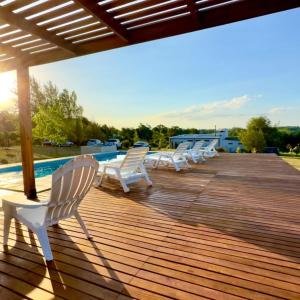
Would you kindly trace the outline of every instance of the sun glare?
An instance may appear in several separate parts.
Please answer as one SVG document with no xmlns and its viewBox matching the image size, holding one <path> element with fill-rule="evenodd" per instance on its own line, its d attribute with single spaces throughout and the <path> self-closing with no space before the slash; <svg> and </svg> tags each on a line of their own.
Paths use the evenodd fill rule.
<svg viewBox="0 0 300 300">
<path fill-rule="evenodd" d="M 8 72 L 10 73 L 6 73 L 0 74 L 0 110 L 2 107 L 2 109 L 10 104 L 12 99 L 15 98 L 13 91 L 15 88 L 15 82 L 16 84 L 15 76 L 14 72 Z"/>
</svg>

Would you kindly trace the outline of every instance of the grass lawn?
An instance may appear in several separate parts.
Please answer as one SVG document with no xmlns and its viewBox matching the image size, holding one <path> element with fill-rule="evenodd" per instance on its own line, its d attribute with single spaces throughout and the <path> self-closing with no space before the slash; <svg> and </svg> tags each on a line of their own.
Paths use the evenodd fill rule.
<svg viewBox="0 0 300 300">
<path fill-rule="evenodd" d="M 38 160 L 54 158 L 70 156 L 79 155 L 80 153 L 80 147 L 75 146 L 71 147 L 48 147 L 35 145 L 33 146 L 34 156 L 34 160 Z M 21 155 L 20 146 L 13 146 L 15 147 L 4 148 L 0 148 L 0 164 L 3 163 L 14 163 L 21 162 L 22 160 Z"/>
<path fill-rule="evenodd" d="M 300 156 L 294 157 L 282 156 L 282 160 L 283 159 L 289 163 L 291 165 L 300 171 Z"/>
</svg>

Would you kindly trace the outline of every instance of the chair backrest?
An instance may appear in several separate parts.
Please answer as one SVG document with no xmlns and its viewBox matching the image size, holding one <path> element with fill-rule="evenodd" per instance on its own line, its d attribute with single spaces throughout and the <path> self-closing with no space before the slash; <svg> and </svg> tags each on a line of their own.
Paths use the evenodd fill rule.
<svg viewBox="0 0 300 300">
<path fill-rule="evenodd" d="M 190 142 L 182 142 L 184 143 L 180 143 L 176 149 L 173 155 L 173 158 L 180 158 L 184 157 L 184 152 L 185 154 L 190 145 Z"/>
<path fill-rule="evenodd" d="M 214 139 L 209 143 L 208 147 L 210 152 L 211 151 L 214 150 L 215 147 L 218 143 L 218 139 Z"/>
<path fill-rule="evenodd" d="M 132 173 L 136 172 L 139 167 L 144 161 L 145 157 L 147 154 L 149 150 L 149 148 L 147 147 L 141 147 L 137 148 L 133 148 L 129 149 L 120 167 L 121 173 Z"/>
<path fill-rule="evenodd" d="M 197 141 L 192 148 L 192 151 L 197 152 L 203 147 L 204 143 L 204 141 Z"/>
<path fill-rule="evenodd" d="M 75 158 L 58 169 L 52 176 L 52 186 L 50 200 L 48 206 L 48 210 L 46 222 L 50 225 L 56 223 L 60 220 L 73 216 L 81 201 L 89 190 L 96 176 L 99 167 L 99 163 L 89 155 L 83 155 Z"/>
</svg>

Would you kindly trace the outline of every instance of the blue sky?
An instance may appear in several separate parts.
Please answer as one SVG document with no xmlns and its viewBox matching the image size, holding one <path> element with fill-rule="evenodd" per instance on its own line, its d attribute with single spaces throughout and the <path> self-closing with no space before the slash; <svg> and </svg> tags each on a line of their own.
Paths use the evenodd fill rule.
<svg viewBox="0 0 300 300">
<path fill-rule="evenodd" d="M 300 9 L 297 9 L 201 31 L 105 52 L 65 61 L 32 68 L 31 73 L 41 82 L 51 80 L 60 87 L 76 91 L 86 116 L 98 122 L 119 127 L 136 126 L 141 122 L 153 125 L 160 124 L 202 128 L 245 126 L 251 116 L 266 115 L 275 123 L 282 125 L 300 125 Z"/>
</svg>

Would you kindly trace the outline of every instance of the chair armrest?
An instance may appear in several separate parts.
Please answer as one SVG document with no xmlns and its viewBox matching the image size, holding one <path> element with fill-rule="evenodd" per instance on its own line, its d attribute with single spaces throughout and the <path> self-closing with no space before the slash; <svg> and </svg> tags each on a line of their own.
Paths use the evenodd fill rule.
<svg viewBox="0 0 300 300">
<path fill-rule="evenodd" d="M 168 158 L 172 158 L 173 157 L 173 153 L 169 154 L 165 153 L 161 153 L 163 154 L 160 154 L 160 157 L 164 158 L 162 157 Z"/>
<path fill-rule="evenodd" d="M 105 163 L 99 165 L 99 170 L 103 170 L 104 168 L 111 167 L 120 167 L 123 161 L 117 161 L 113 162 L 109 162 Z"/>
<path fill-rule="evenodd" d="M 120 172 L 120 166 L 106 165 L 103 170 L 104 173 L 106 169 L 112 169 L 116 171 L 116 172 Z"/>
<path fill-rule="evenodd" d="M 121 165 L 123 161 L 114 161 L 116 162 L 112 162 L 104 166 L 107 166 L 105 167 L 119 168 Z"/>
<path fill-rule="evenodd" d="M 46 202 L 39 202 L 31 201 L 26 199 L 16 198 L 14 198 L 9 199 L 2 199 L 2 205 L 8 205 L 16 207 L 29 208 L 35 208 L 48 205 L 48 201 Z"/>
</svg>

